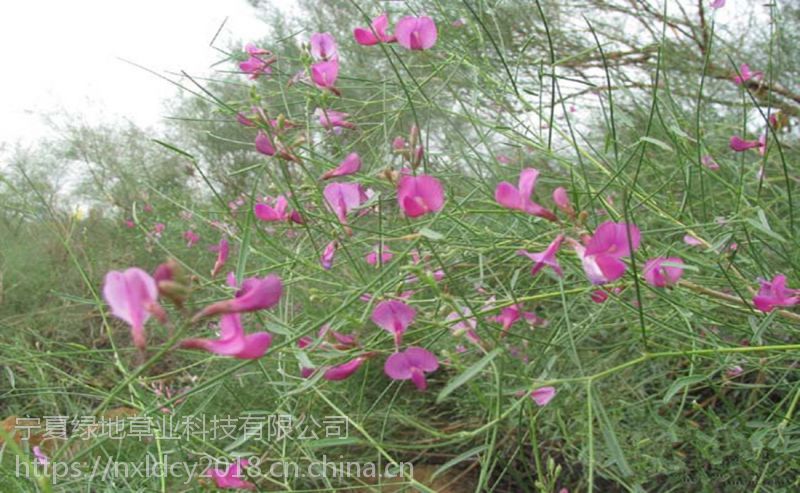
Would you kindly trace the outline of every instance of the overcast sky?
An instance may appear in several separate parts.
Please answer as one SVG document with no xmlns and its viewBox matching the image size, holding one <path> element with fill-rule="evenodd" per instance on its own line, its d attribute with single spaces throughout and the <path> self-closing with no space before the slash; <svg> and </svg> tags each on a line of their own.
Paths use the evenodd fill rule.
<svg viewBox="0 0 800 493">
<path fill-rule="evenodd" d="M 22 141 L 29 143 L 49 131 L 41 119 L 42 114 L 64 111 L 84 114 L 88 119 L 108 121 L 127 118 L 140 125 L 151 125 L 159 122 L 162 115 L 162 101 L 175 93 L 175 87 L 159 78 L 119 60 L 124 58 L 160 72 L 184 70 L 191 74 L 204 74 L 221 55 L 208 45 L 223 20 L 228 17 L 219 45 L 225 46 L 225 40 L 244 40 L 263 37 L 268 29 L 245 0 L 0 0 L 0 53 L 4 68 L 0 86 L 0 142 Z"/>
<path fill-rule="evenodd" d="M 0 80 L 0 144 L 20 140 L 30 144 L 50 131 L 41 116 L 45 114 L 79 114 L 92 121 L 115 121 L 126 118 L 143 127 L 161 122 L 163 100 L 175 94 L 176 88 L 164 80 L 120 60 L 127 59 L 161 73 L 185 71 L 193 75 L 205 75 L 221 55 L 208 45 L 224 18 L 228 20 L 217 44 L 224 47 L 231 40 L 241 41 L 264 37 L 268 29 L 245 0 L 0 0 L 0 57 L 5 72 Z M 715 14 L 722 23 L 727 24 L 737 18 L 737 12 L 746 4 L 741 0 L 734 0 Z M 294 0 L 275 0 L 283 11 L 292 11 Z"/>
</svg>

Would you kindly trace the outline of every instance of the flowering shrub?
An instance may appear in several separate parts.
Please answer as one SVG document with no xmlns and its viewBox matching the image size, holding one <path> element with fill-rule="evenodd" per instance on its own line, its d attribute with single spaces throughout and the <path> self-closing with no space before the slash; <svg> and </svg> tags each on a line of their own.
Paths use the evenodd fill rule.
<svg viewBox="0 0 800 493">
<path fill-rule="evenodd" d="M 705 102 L 702 93 L 689 117 L 653 82 L 650 111 L 620 116 L 616 88 L 593 86 L 591 99 L 556 72 L 583 54 L 539 62 L 538 72 L 514 69 L 530 60 L 501 48 L 522 33 L 512 29 L 499 34 L 487 20 L 495 15 L 466 4 L 453 8 L 358 10 L 346 26 L 249 43 L 227 60 L 236 84 L 208 87 L 216 104 L 211 111 L 237 148 L 218 162 L 199 163 L 192 150 L 161 142 L 200 169 L 202 193 L 178 213 L 167 208 L 176 201 L 161 193 L 145 206 L 134 200 L 115 223 L 118 233 L 154 252 L 136 262 L 116 258 L 98 288 L 110 349 L 92 357 L 120 371 L 98 410 L 126 397 L 139 413 L 191 414 L 198 409 L 243 413 L 285 411 L 308 417 L 323 411 L 343 416 L 352 434 L 347 438 L 273 444 L 245 430 L 221 442 L 199 440 L 197 447 L 229 456 L 229 468 L 210 467 L 206 483 L 225 489 L 268 489 L 267 475 L 248 474 L 279 454 L 316 456 L 319 448 L 394 462 L 419 459 L 462 474 L 476 491 L 590 491 L 659 490 L 665 475 L 679 470 L 695 478 L 697 463 L 716 452 L 731 457 L 744 442 L 778 455 L 781 444 L 767 442 L 769 433 L 796 433 L 796 341 L 800 287 L 790 173 L 787 121 L 769 118 L 774 109 L 756 95 L 783 87 L 765 86 L 774 74 L 753 71 L 739 59 L 718 81 L 752 106 L 738 135 L 731 130 L 743 115 L 718 112 L 732 124 L 712 126 L 701 119 Z M 142 395 L 145 382 L 191 374 L 191 386 L 176 394 Z M 702 2 L 702 51 L 713 49 L 708 17 L 724 11 L 726 1 Z M 611 85 L 609 62 L 627 57 L 624 52 L 605 53 L 599 40 L 594 63 Z M 659 51 L 642 50 L 660 64 L 668 61 L 667 40 L 658 38 Z M 282 483 L 285 488 L 320 487 L 324 483 L 300 478 Z M 586 108 L 604 122 L 598 131 L 578 108 Z M 419 487 L 430 482 L 407 473 L 399 478 Z M 765 431 L 745 434 L 743 422 Z M 548 34 L 536 43 L 560 41 Z"/>
</svg>

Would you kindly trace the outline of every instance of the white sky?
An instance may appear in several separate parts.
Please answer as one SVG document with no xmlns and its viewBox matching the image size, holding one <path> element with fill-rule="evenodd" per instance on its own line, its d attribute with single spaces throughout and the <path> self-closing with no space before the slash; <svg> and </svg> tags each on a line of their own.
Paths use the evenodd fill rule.
<svg viewBox="0 0 800 493">
<path fill-rule="evenodd" d="M 208 45 L 222 22 L 228 16 L 228 21 L 216 45 L 224 47 L 228 40 L 246 40 L 264 37 L 268 28 L 244 0 L 0 0 L 0 57 L 4 72 L 0 82 L 0 143 L 22 142 L 31 143 L 49 131 L 40 115 L 64 111 L 82 114 L 89 120 L 109 121 L 127 118 L 142 126 L 157 124 L 162 116 L 162 102 L 177 91 L 172 84 L 118 59 L 124 58 L 161 73 L 184 70 L 193 75 L 208 74 L 210 65 L 220 59 L 220 54 Z"/>
</svg>

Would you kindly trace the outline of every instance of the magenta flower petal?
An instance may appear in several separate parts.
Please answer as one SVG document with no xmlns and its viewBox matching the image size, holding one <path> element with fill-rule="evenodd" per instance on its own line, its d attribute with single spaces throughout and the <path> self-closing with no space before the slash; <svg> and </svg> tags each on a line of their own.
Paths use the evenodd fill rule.
<svg viewBox="0 0 800 493">
<path fill-rule="evenodd" d="M 729 145 L 732 150 L 736 152 L 742 152 L 746 151 L 750 149 L 763 147 L 763 144 L 758 140 L 745 140 L 734 134 L 730 139 Z"/>
<path fill-rule="evenodd" d="M 257 48 L 252 45 L 247 45 L 246 50 L 249 56 L 246 60 L 239 63 L 239 67 L 242 72 L 248 74 L 250 79 L 255 80 L 260 76 L 270 74 L 272 70 L 270 64 L 275 61 L 274 57 L 270 59 L 263 59 L 262 56 L 270 53 L 266 50 Z"/>
<path fill-rule="evenodd" d="M 431 48 L 435 43 L 437 39 L 437 30 L 434 20 L 426 16 L 419 17 L 407 16 L 398 21 L 395 27 L 395 35 L 399 44 L 405 48 L 412 50 L 423 50 Z"/>
<path fill-rule="evenodd" d="M 472 312 L 469 308 L 459 308 L 458 311 L 451 312 L 446 318 L 446 321 L 451 323 L 450 329 L 453 335 L 457 337 L 464 336 L 471 342 L 475 344 L 480 344 L 481 340 L 477 332 L 477 321 Z"/>
<path fill-rule="evenodd" d="M 776 274 L 770 282 L 759 278 L 760 287 L 759 292 L 753 297 L 753 303 L 758 310 L 765 312 L 769 312 L 778 307 L 790 307 L 800 303 L 800 290 L 790 289 L 786 287 L 786 276 L 782 274 Z"/>
<path fill-rule="evenodd" d="M 287 199 L 284 195 L 279 195 L 272 205 L 262 202 L 260 202 L 254 205 L 253 212 L 257 219 L 267 222 L 281 222 L 291 220 L 302 225 L 302 219 L 299 214 L 295 211 L 288 213 L 287 209 L 289 204 Z"/>
<path fill-rule="evenodd" d="M 187 349 L 201 349 L 222 356 L 230 356 L 242 359 L 256 359 L 263 356 L 271 344 L 272 336 L 267 332 L 262 332 L 246 335 L 242 326 L 240 314 L 236 313 L 222 315 L 220 322 L 220 337 L 215 339 L 192 338 L 181 341 L 180 346 Z"/>
<path fill-rule="evenodd" d="M 521 200 L 518 190 L 510 183 L 505 181 L 498 184 L 495 190 L 495 198 L 496 202 L 504 207 L 511 209 L 516 209 L 520 208 Z"/>
<path fill-rule="evenodd" d="M 502 182 L 498 184 L 495 190 L 495 200 L 502 206 L 511 209 L 517 210 L 553 221 L 557 221 L 556 216 L 551 212 L 537 203 L 532 201 L 530 197 L 534 191 L 536 181 L 540 172 L 533 168 L 526 168 L 521 171 L 517 188 L 507 182 Z"/>
<path fill-rule="evenodd" d="M 416 310 L 410 306 L 403 302 L 395 300 L 387 300 L 378 304 L 372 313 L 371 319 L 374 323 L 394 336 L 396 344 L 400 344 L 404 332 L 413 321 L 416 314 Z"/>
<path fill-rule="evenodd" d="M 526 168 L 521 171 L 518 186 L 520 197 L 530 197 L 534 191 L 536 182 L 540 173 L 536 168 Z"/>
<path fill-rule="evenodd" d="M 367 200 L 366 194 L 360 184 L 356 183 L 329 183 L 323 191 L 323 195 L 330 209 L 337 217 L 342 224 L 347 224 L 347 214 L 359 206 Z"/>
<path fill-rule="evenodd" d="M 686 234 L 683 238 L 684 243 L 690 246 L 702 246 L 703 242 L 699 239 L 689 234 Z"/>
<path fill-rule="evenodd" d="M 701 159 L 702 164 L 712 171 L 716 171 L 720 168 L 719 164 L 714 160 L 712 156 L 708 155 L 704 155 Z"/>
<path fill-rule="evenodd" d="M 411 369 L 406 356 L 405 353 L 397 352 L 389 356 L 386 361 L 384 367 L 384 371 L 386 375 L 395 380 L 407 380 L 411 378 Z"/>
<path fill-rule="evenodd" d="M 335 39 L 328 31 L 323 33 L 313 33 L 310 39 L 310 54 L 317 60 L 327 60 L 336 59 L 338 54 Z"/>
<path fill-rule="evenodd" d="M 607 292 L 603 290 L 595 290 L 591 293 L 590 297 L 592 301 L 599 304 L 605 302 L 608 298 L 609 296 Z"/>
<path fill-rule="evenodd" d="M 252 277 L 245 280 L 233 299 L 220 301 L 207 306 L 194 317 L 195 320 L 212 315 L 221 314 L 250 312 L 270 308 L 279 302 L 282 294 L 282 280 L 274 274 L 261 278 Z"/>
<path fill-rule="evenodd" d="M 273 156 L 276 152 L 271 140 L 267 134 L 263 131 L 259 130 L 256 137 L 255 142 L 255 146 L 257 151 L 261 153 L 269 156 Z"/>
<path fill-rule="evenodd" d="M 439 366 L 438 360 L 434 354 L 424 348 L 412 346 L 402 352 L 397 352 L 388 357 L 383 368 L 386 375 L 395 380 L 411 380 L 419 390 L 425 390 L 427 387 L 427 382 L 425 377 L 425 373 L 436 371 Z"/>
<path fill-rule="evenodd" d="M 344 380 L 354 374 L 367 359 L 365 356 L 359 356 L 343 364 L 330 368 L 323 374 L 323 378 L 327 380 L 334 381 Z"/>
<path fill-rule="evenodd" d="M 365 260 L 368 264 L 373 266 L 378 264 L 378 251 L 382 249 L 377 245 L 365 256 Z M 380 263 L 385 264 L 389 262 L 394 257 L 393 253 L 389 250 L 388 246 L 384 246 L 381 253 L 380 259 L 381 259 Z"/>
<path fill-rule="evenodd" d="M 662 257 L 657 257 L 646 262 L 643 268 L 643 275 L 646 281 L 651 285 L 655 287 L 663 287 L 672 286 L 679 280 L 683 273 L 683 268 L 675 266 L 667 266 L 661 265 L 665 262 L 673 264 L 683 264 L 683 260 L 679 258 L 675 257 L 666 258 Z"/>
<path fill-rule="evenodd" d="M 536 275 L 543 267 L 547 266 L 551 268 L 559 277 L 563 277 L 563 271 L 555 256 L 559 249 L 564 239 L 564 235 L 558 235 L 544 251 L 539 253 L 531 253 L 520 249 L 517 253 L 526 256 L 535 262 L 531 270 L 531 275 Z"/>
<path fill-rule="evenodd" d="M 369 46 L 374 45 L 379 43 L 378 39 L 373 33 L 370 29 L 365 28 L 361 27 L 358 27 L 353 30 L 353 34 L 355 39 L 358 44 L 365 46 Z"/>
<path fill-rule="evenodd" d="M 33 454 L 35 457 L 37 463 L 43 466 L 47 466 L 49 463 L 49 458 L 44 454 L 39 446 L 34 446 L 32 449 Z"/>
<path fill-rule="evenodd" d="M 268 332 L 259 332 L 247 335 L 244 337 L 245 348 L 233 356 L 239 359 L 257 359 L 263 356 L 270 347 L 272 340 L 272 335 Z"/>
<path fill-rule="evenodd" d="M 530 394 L 531 399 L 540 407 L 546 405 L 555 397 L 556 393 L 556 388 L 549 386 L 543 387 L 533 390 Z"/>
<path fill-rule="evenodd" d="M 436 371 L 439 367 L 439 362 L 435 355 L 426 349 L 419 347 L 413 346 L 406 349 L 405 354 L 410 365 L 425 372 L 431 372 Z"/>
<path fill-rule="evenodd" d="M 225 469 L 213 469 L 208 472 L 209 477 L 213 480 L 216 486 L 223 489 L 238 489 L 253 490 L 257 487 L 253 483 L 243 480 L 244 475 L 241 467 L 248 465 L 248 461 L 244 459 L 238 459 L 236 462 Z"/>
<path fill-rule="evenodd" d="M 713 0 L 710 5 L 711 8 L 719 9 L 725 6 L 726 0 Z"/>
<path fill-rule="evenodd" d="M 355 129 L 355 125 L 347 120 L 349 114 L 328 109 L 324 110 L 321 108 L 317 108 L 313 114 L 318 117 L 320 125 L 327 130 L 334 130 L 338 128 L 342 128 Z"/>
<path fill-rule="evenodd" d="M 361 169 L 362 162 L 359 155 L 355 152 L 350 154 L 334 169 L 328 171 L 322 175 L 322 179 L 325 180 L 335 177 L 345 176 L 357 173 Z"/>
<path fill-rule="evenodd" d="M 388 27 L 389 22 L 387 13 L 384 13 L 379 16 L 373 19 L 371 25 L 374 30 L 377 34 L 377 36 L 381 42 L 390 43 L 396 40 L 395 36 L 387 34 L 386 30 Z"/>
<path fill-rule="evenodd" d="M 122 272 L 111 271 L 106 274 L 103 289 L 103 296 L 110 307 L 113 315 L 129 324 L 134 345 L 142 351 L 146 346 L 146 340 L 144 330 L 144 325 L 155 311 L 160 310 L 157 302 L 158 292 L 156 281 L 146 272 L 141 269 L 133 267 Z"/>
<path fill-rule="evenodd" d="M 374 45 L 380 42 L 391 42 L 395 41 L 395 37 L 387 34 L 386 29 L 388 26 L 388 17 L 386 13 L 383 13 L 382 15 L 373 19 L 371 23 L 371 28 L 356 27 L 353 32 L 356 42 L 361 45 L 366 46 Z"/>
<path fill-rule="evenodd" d="M 568 194 L 565 188 L 561 187 L 558 187 L 553 191 L 552 196 L 553 200 L 556 205 L 561 211 L 570 216 L 574 216 L 575 212 L 571 205 Z"/>
<path fill-rule="evenodd" d="M 603 283 L 612 282 L 622 277 L 627 267 L 625 263 L 615 256 L 607 255 L 598 255 L 594 256 L 596 264 L 602 274 Z"/>
<path fill-rule="evenodd" d="M 337 241 L 331 241 L 326 247 L 323 252 L 320 258 L 320 264 L 325 270 L 329 270 L 332 266 L 337 245 Z"/>
<path fill-rule="evenodd" d="M 407 217 L 418 217 L 428 213 L 438 212 L 444 206 L 444 192 L 441 184 L 438 179 L 428 175 L 421 174 L 416 176 L 404 175 L 399 179 L 397 189 L 397 202 Z"/>
<path fill-rule="evenodd" d="M 217 258 L 211 272 L 211 276 L 214 277 L 221 271 L 225 264 L 228 258 L 229 254 L 229 242 L 223 237 L 218 244 L 213 248 L 217 253 Z"/>
<path fill-rule="evenodd" d="M 244 331 L 241 321 L 240 314 L 224 314 L 220 319 L 220 335 L 218 339 L 214 339 L 192 338 L 181 341 L 180 346 L 187 349 L 200 349 L 220 355 L 225 356 L 233 356 L 246 349 Z"/>
<path fill-rule="evenodd" d="M 630 242 L 634 250 L 638 249 L 641 236 L 639 228 L 633 224 L 629 225 L 625 223 L 616 223 L 608 221 L 603 223 L 596 229 L 594 234 L 586 247 L 586 255 L 607 254 L 616 257 L 625 257 L 631 254 L 628 238 L 628 231 L 630 231 Z"/>
<path fill-rule="evenodd" d="M 338 77 L 339 69 L 339 64 L 338 60 L 329 60 L 314 63 L 311 67 L 311 76 L 312 80 L 317 87 L 323 89 L 331 89 L 335 87 L 335 83 Z"/>
<path fill-rule="evenodd" d="M 743 369 L 740 365 L 736 365 L 726 370 L 725 375 L 729 378 L 735 378 L 742 374 L 743 373 Z"/>
</svg>

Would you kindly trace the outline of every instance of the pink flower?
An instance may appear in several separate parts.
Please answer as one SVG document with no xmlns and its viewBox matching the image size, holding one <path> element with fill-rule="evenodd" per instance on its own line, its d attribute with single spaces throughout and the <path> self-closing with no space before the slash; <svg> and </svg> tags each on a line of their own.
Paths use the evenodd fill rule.
<svg viewBox="0 0 800 493">
<path fill-rule="evenodd" d="M 348 155 L 335 169 L 328 171 L 322 175 L 321 179 L 326 180 L 331 178 L 345 176 L 357 173 L 361 169 L 362 162 L 358 154 L 354 152 Z"/>
<path fill-rule="evenodd" d="M 459 311 L 452 312 L 446 317 L 446 321 L 452 326 L 450 327 L 452 334 L 456 337 L 465 336 L 467 340 L 475 344 L 480 344 L 481 340 L 477 332 L 477 321 L 472 312 L 469 308 L 460 308 Z"/>
<path fill-rule="evenodd" d="M 689 234 L 686 234 L 683 238 L 684 243 L 690 246 L 702 246 L 703 242 L 699 239 Z"/>
<path fill-rule="evenodd" d="M 133 220 L 131 219 L 126 219 L 125 222 L 126 227 L 130 229 L 135 228 L 135 224 Z"/>
<path fill-rule="evenodd" d="M 146 340 L 144 326 L 152 314 L 160 318 L 164 316 L 163 310 L 157 302 L 158 292 L 156 281 L 146 272 L 141 269 L 133 267 L 122 272 L 111 271 L 106 274 L 103 289 L 104 298 L 110 307 L 113 315 L 129 324 L 134 345 L 141 350 L 146 349 Z"/>
<path fill-rule="evenodd" d="M 396 151 L 401 151 L 405 148 L 407 144 L 404 138 L 400 136 L 395 137 L 395 138 L 392 143 L 392 148 Z"/>
<path fill-rule="evenodd" d="M 192 247 L 198 242 L 199 242 L 200 238 L 195 232 L 191 230 L 188 230 L 184 232 L 183 236 L 184 238 L 187 242 L 187 247 L 191 248 Z"/>
<path fill-rule="evenodd" d="M 407 16 L 398 21 L 395 27 L 395 33 L 398 43 L 405 48 L 412 50 L 423 50 L 431 48 L 435 43 L 437 39 L 437 31 L 435 23 L 430 17 L 424 16 L 419 17 Z"/>
<path fill-rule="evenodd" d="M 743 373 L 743 369 L 740 365 L 736 365 L 726 370 L 725 375 L 729 378 L 735 378 L 742 374 Z"/>
<path fill-rule="evenodd" d="M 591 300 L 596 303 L 600 304 L 604 302 L 608 299 L 609 296 L 607 292 L 603 290 L 594 290 L 590 295 Z"/>
<path fill-rule="evenodd" d="M 575 212 L 571 205 L 567 191 L 564 187 L 557 187 L 553 192 L 552 197 L 554 202 L 559 209 L 570 217 L 574 217 Z"/>
<path fill-rule="evenodd" d="M 249 78 L 253 80 L 257 79 L 260 75 L 265 74 L 267 75 L 271 73 L 271 69 L 270 65 L 277 60 L 273 57 L 265 59 L 262 57 L 271 53 L 267 50 L 259 48 L 252 44 L 246 44 L 245 49 L 248 55 L 248 59 L 239 63 L 239 67 L 242 72 L 249 74 Z"/>
<path fill-rule="evenodd" d="M 533 202 L 530 197 L 534 190 L 535 184 L 539 174 L 539 171 L 533 168 L 526 168 L 521 172 L 518 184 L 518 188 L 507 182 L 502 182 L 497 185 L 495 192 L 495 199 L 497 203 L 506 208 L 517 210 L 553 221 L 557 221 L 556 216 L 550 211 L 546 209 L 537 203 Z"/>
<path fill-rule="evenodd" d="M 760 136 L 758 140 L 758 149 L 760 156 L 764 156 L 766 152 L 767 140 L 767 134 L 766 132 Z"/>
<path fill-rule="evenodd" d="M 655 287 L 665 287 L 672 286 L 677 283 L 683 273 L 683 268 L 676 265 L 663 265 L 665 262 L 671 264 L 678 264 L 683 265 L 684 263 L 682 259 L 675 257 L 663 258 L 665 257 L 659 257 L 648 260 L 643 267 L 643 275 L 647 283 Z"/>
<path fill-rule="evenodd" d="M 713 0 L 710 5 L 711 8 L 717 9 L 721 8 L 725 6 L 726 0 Z"/>
<path fill-rule="evenodd" d="M 371 20 L 371 28 L 356 27 L 352 32 L 357 43 L 364 46 L 371 46 L 382 42 L 389 43 L 396 41 L 395 36 L 389 35 L 385 32 L 388 26 L 388 17 L 386 13 L 383 14 Z"/>
<path fill-rule="evenodd" d="M 241 316 L 237 313 L 228 313 L 221 316 L 220 321 L 220 334 L 218 339 L 191 338 L 183 340 L 180 344 L 181 348 L 192 349 L 201 349 L 222 356 L 230 356 L 240 359 L 256 359 L 262 357 L 271 345 L 272 337 L 269 332 L 257 332 L 249 335 L 245 334 L 241 321 Z"/>
<path fill-rule="evenodd" d="M 242 72 L 249 74 L 249 78 L 254 80 L 263 74 L 271 74 L 271 67 L 260 58 L 255 56 L 250 56 L 248 59 L 239 63 L 239 67 Z"/>
<path fill-rule="evenodd" d="M 336 215 L 342 225 L 347 225 L 347 214 L 358 207 L 367 200 L 366 194 L 359 183 L 329 183 L 323 191 L 323 195 L 329 207 Z"/>
<path fill-rule="evenodd" d="M 320 258 L 320 263 L 322 267 L 326 270 L 331 269 L 333 263 L 334 257 L 336 251 L 337 243 L 336 241 L 331 241 L 326 247 L 323 252 Z"/>
<path fill-rule="evenodd" d="M 524 312 L 520 304 L 516 304 L 511 306 L 503 308 L 500 313 L 500 314 L 492 318 L 492 320 L 502 325 L 502 330 L 501 337 L 505 336 L 509 329 L 518 321 L 523 317 L 530 322 L 538 325 L 546 324 L 546 321 L 537 316 L 534 312 Z"/>
<path fill-rule="evenodd" d="M 261 202 L 255 204 L 253 210 L 255 217 L 260 220 L 267 222 L 281 222 L 289 220 L 289 215 L 287 211 L 288 207 L 288 201 L 284 195 L 279 195 L 275 200 L 273 205 Z"/>
<path fill-rule="evenodd" d="M 358 345 L 357 340 L 357 336 L 354 334 L 345 334 L 331 329 L 330 324 L 325 324 L 319 328 L 318 335 L 317 333 L 319 339 L 324 341 L 327 336 L 332 336 L 335 341 L 334 348 L 339 350 L 352 348 Z M 323 342 L 322 345 L 327 345 L 327 342 Z"/>
<path fill-rule="evenodd" d="M 548 387 L 543 387 L 533 390 L 530 394 L 531 399 L 540 407 L 547 405 L 556 395 L 556 389 L 551 386 L 546 386 Z"/>
<path fill-rule="evenodd" d="M 270 308 L 278 303 L 282 294 L 282 280 L 276 275 L 272 274 L 262 278 L 253 277 L 245 279 L 236 293 L 234 298 L 213 303 L 207 306 L 194 316 L 193 321 L 212 315 L 221 314 L 250 312 Z M 236 286 L 235 278 L 229 277 L 229 285 Z"/>
<path fill-rule="evenodd" d="M 317 87 L 321 89 L 329 89 L 336 93 L 335 83 L 338 77 L 339 69 L 339 64 L 338 60 L 329 60 L 314 63 L 311 67 L 311 76 L 312 80 Z"/>
<path fill-rule="evenodd" d="M 368 264 L 373 266 L 378 264 L 378 251 L 381 250 L 380 245 L 375 245 L 371 251 L 365 256 L 365 260 Z M 389 262 L 393 257 L 393 253 L 389 250 L 388 246 L 384 246 L 381 253 L 380 258 L 380 263 L 385 264 Z"/>
<path fill-rule="evenodd" d="M 398 182 L 397 189 L 397 202 L 407 217 L 418 217 L 423 215 L 441 210 L 444 204 L 444 194 L 442 186 L 438 179 L 428 175 L 422 174 L 415 176 L 407 175 L 403 175 Z"/>
<path fill-rule="evenodd" d="M 254 127 L 255 126 L 255 122 L 254 122 L 244 114 L 240 112 L 237 112 L 236 117 L 237 122 L 244 126 L 250 127 Z"/>
<path fill-rule="evenodd" d="M 516 254 L 526 256 L 530 259 L 535 262 L 531 270 L 531 275 L 536 275 L 543 267 L 547 266 L 551 268 L 559 277 L 563 277 L 563 271 L 556 258 L 556 254 L 560 248 L 561 244 L 564 240 L 564 236 L 559 234 L 543 252 L 537 253 L 531 253 L 524 250 L 518 250 Z"/>
<path fill-rule="evenodd" d="M 268 156 L 273 156 L 276 151 L 274 146 L 270 138 L 263 130 L 259 130 L 256 137 L 255 142 L 255 146 L 257 151 Z"/>
<path fill-rule="evenodd" d="M 349 116 L 347 113 L 331 110 L 330 109 L 324 110 L 318 107 L 313 114 L 318 117 L 320 125 L 327 130 L 335 130 L 340 128 L 355 129 L 355 124 L 352 123 L 346 120 Z"/>
<path fill-rule="evenodd" d="M 735 75 L 733 78 L 734 84 L 740 85 L 747 81 L 751 79 L 758 79 L 763 77 L 763 73 L 759 71 L 755 72 L 751 72 L 750 67 L 746 64 L 741 64 L 739 68 L 739 75 Z"/>
<path fill-rule="evenodd" d="M 596 229 L 595 233 L 589 240 L 585 248 L 575 242 L 574 247 L 581 261 L 588 278 L 594 284 L 604 284 L 619 279 L 625 273 L 626 265 L 620 258 L 632 255 L 631 246 L 634 252 L 638 248 L 640 241 L 640 231 L 635 225 L 608 221 L 603 223 Z M 630 230 L 630 246 L 628 235 Z"/>
<path fill-rule="evenodd" d="M 790 307 L 800 303 L 800 290 L 790 289 L 786 287 L 786 276 L 782 274 L 776 274 L 771 281 L 759 279 L 760 289 L 753 299 L 753 303 L 758 310 L 765 312 L 769 312 L 778 307 Z"/>
<path fill-rule="evenodd" d="M 410 306 L 403 302 L 395 300 L 388 300 L 380 302 L 373 311 L 370 319 L 379 327 L 394 335 L 395 343 L 398 348 L 401 343 L 403 334 L 413 321 L 416 314 L 416 310 Z"/>
<path fill-rule="evenodd" d="M 413 346 L 402 352 L 397 352 L 388 357 L 384 366 L 384 371 L 391 379 L 398 380 L 411 380 L 419 390 L 425 390 L 427 387 L 427 382 L 425 377 L 425 373 L 429 373 L 437 370 L 439 366 L 438 360 L 434 354 L 424 348 Z"/>
<path fill-rule="evenodd" d="M 40 446 L 34 446 L 32 449 L 34 455 L 36 459 L 36 463 L 46 467 L 49 463 L 49 459 L 41 450 Z"/>
<path fill-rule="evenodd" d="M 338 55 L 337 46 L 334 38 L 328 31 L 323 33 L 313 33 L 310 39 L 310 52 L 313 58 L 317 60 L 338 60 Z"/>
<path fill-rule="evenodd" d="M 761 148 L 765 146 L 765 143 L 760 140 L 745 140 L 734 134 L 730 139 L 729 145 L 732 150 L 736 152 L 743 152 L 755 148 Z"/>
<path fill-rule="evenodd" d="M 211 272 L 211 276 L 214 277 L 219 273 L 225 264 L 229 255 L 229 245 L 228 241 L 223 237 L 218 244 L 211 247 L 211 250 L 217 252 L 217 258 Z"/>
<path fill-rule="evenodd" d="M 149 213 L 153 212 L 154 209 L 152 205 L 153 204 L 147 203 L 143 206 L 143 211 L 147 213 Z"/>
<path fill-rule="evenodd" d="M 242 479 L 245 475 L 242 470 L 243 467 L 247 467 L 250 463 L 245 459 L 237 459 L 237 461 L 225 469 L 221 469 L 217 468 L 210 471 L 209 475 L 212 479 L 217 487 L 224 489 L 240 489 L 253 490 L 256 488 L 255 484 Z"/>
<path fill-rule="evenodd" d="M 343 364 L 330 368 L 323 373 L 323 378 L 330 381 L 338 381 L 343 380 L 351 376 L 357 371 L 367 358 L 366 356 L 359 356 Z"/>
<path fill-rule="evenodd" d="M 164 223 L 159 222 L 154 225 L 153 229 L 153 233 L 158 237 L 163 233 L 166 227 Z"/>
<path fill-rule="evenodd" d="M 703 165 L 704 165 L 711 170 L 715 171 L 719 169 L 720 167 L 718 163 L 714 160 L 712 156 L 708 155 L 706 155 L 702 157 L 701 161 Z"/>
</svg>

